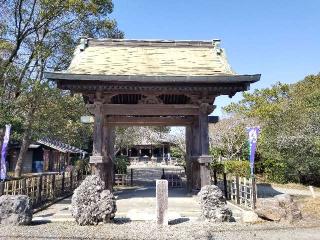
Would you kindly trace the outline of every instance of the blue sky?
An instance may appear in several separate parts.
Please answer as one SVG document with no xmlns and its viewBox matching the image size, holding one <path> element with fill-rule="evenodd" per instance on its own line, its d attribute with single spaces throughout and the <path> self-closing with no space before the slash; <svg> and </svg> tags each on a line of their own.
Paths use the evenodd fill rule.
<svg viewBox="0 0 320 240">
<path fill-rule="evenodd" d="M 187 40 L 209 40 L 218 38 L 222 40 L 222 47 L 226 50 L 230 64 L 235 71 L 240 74 L 249 74 L 262 73 L 262 78 L 259 82 L 251 86 L 251 89 L 268 87 L 277 82 L 293 83 L 302 79 L 309 74 L 315 74 L 320 72 L 320 0 L 163 0 L 159 1 L 153 0 L 113 0 L 115 7 L 112 15 L 117 21 L 120 29 L 124 31 L 126 38 L 135 39 L 164 39 Z M 221 116 L 221 107 L 226 105 L 233 101 L 241 100 L 241 94 L 238 94 L 230 100 L 227 96 L 219 97 L 216 101 L 217 108 L 213 114 Z"/>
</svg>

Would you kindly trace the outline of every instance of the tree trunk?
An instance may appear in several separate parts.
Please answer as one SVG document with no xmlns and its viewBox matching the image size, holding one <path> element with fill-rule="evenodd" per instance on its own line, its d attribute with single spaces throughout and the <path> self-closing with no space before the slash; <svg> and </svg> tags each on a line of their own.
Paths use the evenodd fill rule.
<svg viewBox="0 0 320 240">
<path fill-rule="evenodd" d="M 23 161 L 25 157 L 28 150 L 28 149 L 30 142 L 30 136 L 29 131 L 26 131 L 24 134 L 23 138 L 22 143 L 19 154 L 16 164 L 15 168 L 15 172 L 14 176 L 18 178 L 21 177 L 22 169 L 23 165 Z"/>
<path fill-rule="evenodd" d="M 26 128 L 24 133 L 23 134 L 22 143 L 19 154 L 16 164 L 15 168 L 15 172 L 14 176 L 18 178 L 19 177 L 21 177 L 22 169 L 23 165 L 23 161 L 25 157 L 28 150 L 29 145 L 31 140 L 31 130 L 33 119 L 35 112 L 35 108 L 31 108 L 29 112 L 28 113 L 26 121 Z"/>
</svg>

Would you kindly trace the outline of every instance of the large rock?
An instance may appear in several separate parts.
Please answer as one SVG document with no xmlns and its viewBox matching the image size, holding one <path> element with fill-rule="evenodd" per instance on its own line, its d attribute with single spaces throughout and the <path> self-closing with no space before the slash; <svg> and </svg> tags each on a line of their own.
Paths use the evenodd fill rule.
<svg viewBox="0 0 320 240">
<path fill-rule="evenodd" d="M 32 209 L 29 197 L 25 195 L 4 195 L 0 197 L 0 224 L 11 225 L 27 225 L 31 223 L 32 219 Z"/>
<path fill-rule="evenodd" d="M 214 185 L 206 185 L 208 186 L 204 186 L 198 194 L 200 200 L 201 210 L 201 214 L 202 218 L 210 221 L 217 222 L 226 222 L 230 221 L 232 217 L 232 213 L 230 209 L 226 206 L 226 201 L 220 188 Z"/>
<path fill-rule="evenodd" d="M 105 183 L 97 176 L 93 175 L 87 177 L 75 191 L 72 197 L 71 210 L 72 214 L 76 221 L 80 225 L 95 225 L 101 222 L 110 222 L 110 220 L 114 218 L 116 210 L 116 204 L 114 196 L 111 191 L 104 189 Z"/>
<path fill-rule="evenodd" d="M 270 220 L 275 221 L 282 221 L 284 220 L 289 222 L 293 222 L 301 219 L 301 213 L 297 205 L 293 200 L 291 196 L 287 194 L 280 194 L 282 195 L 278 195 L 273 198 L 264 198 L 266 199 L 261 198 L 257 200 L 256 208 L 255 211 L 259 216 L 260 217 Z"/>
<path fill-rule="evenodd" d="M 242 222 L 247 223 L 256 223 L 261 221 L 261 220 L 258 215 L 259 214 L 254 213 L 256 212 L 250 211 L 243 211 L 242 216 Z"/>
</svg>

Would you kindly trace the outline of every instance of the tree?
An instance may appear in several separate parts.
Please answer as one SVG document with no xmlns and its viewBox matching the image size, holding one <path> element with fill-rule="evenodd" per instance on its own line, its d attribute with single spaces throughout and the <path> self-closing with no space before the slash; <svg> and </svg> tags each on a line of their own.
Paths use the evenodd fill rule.
<svg viewBox="0 0 320 240">
<path fill-rule="evenodd" d="M 10 121 L 13 125 L 14 136 L 22 142 L 15 173 L 18 178 L 21 174 L 21 168 L 28 144 L 32 140 L 44 135 L 54 136 L 63 139 L 73 137 L 64 135 L 73 133 L 76 139 L 70 141 L 75 143 L 78 136 L 75 130 L 80 126 L 79 119 L 75 120 L 79 115 L 85 111 L 84 104 L 79 104 L 80 96 L 73 97 L 67 92 L 52 89 L 56 86 L 44 78 L 44 71 L 66 69 L 72 56 L 72 52 L 80 36 L 85 35 L 89 37 L 108 37 L 119 38 L 123 37 L 123 33 L 118 30 L 116 22 L 108 17 L 114 8 L 111 0 L 86 0 L 0 0 L 1 7 L 0 15 L 4 16 L 0 20 L 0 51 L 2 55 L 0 59 L 0 101 L 1 123 Z M 66 111 L 62 106 L 71 108 L 74 114 Z M 73 119 L 67 119 L 72 115 Z"/>
<path fill-rule="evenodd" d="M 257 124 L 257 122 L 250 118 L 247 118 L 238 114 L 234 114 L 222 119 L 217 123 L 209 125 L 210 147 L 211 153 L 215 159 L 234 160 L 238 160 L 247 159 L 248 155 L 248 139 L 247 135 L 246 128 Z"/>
<path fill-rule="evenodd" d="M 253 94 L 247 93 L 244 94 L 244 99 L 238 103 L 229 105 L 226 109 L 229 112 L 233 112 L 242 114 L 250 118 L 254 117 L 259 120 L 262 129 L 258 144 L 258 152 L 263 161 L 265 172 L 270 179 L 281 182 L 290 181 L 296 181 L 312 183 L 319 183 L 320 169 L 320 165 L 318 160 L 320 156 L 319 145 L 320 121 L 319 103 L 320 97 L 320 75 L 312 75 L 299 82 L 291 85 L 279 84 L 266 89 L 256 90 Z"/>
</svg>

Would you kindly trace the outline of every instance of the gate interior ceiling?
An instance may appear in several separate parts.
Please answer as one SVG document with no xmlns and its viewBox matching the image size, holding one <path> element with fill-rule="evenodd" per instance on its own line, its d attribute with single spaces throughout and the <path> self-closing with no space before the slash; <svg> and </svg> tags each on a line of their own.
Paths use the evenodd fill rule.
<svg viewBox="0 0 320 240">
<path fill-rule="evenodd" d="M 238 92 L 248 90 L 250 85 L 260 79 L 260 74 L 250 75 L 238 75 L 233 72 L 227 61 L 224 49 L 220 48 L 220 40 L 204 41 L 130 40 L 82 38 L 75 52 L 72 62 L 66 71 L 58 72 L 47 72 L 46 77 L 57 82 L 58 88 L 82 94 L 88 109 L 94 116 L 94 141 L 93 154 L 90 158 L 90 163 L 94 165 L 95 173 L 103 178 L 107 188 L 112 190 L 113 180 L 113 167 L 112 156 L 114 140 L 114 127 L 121 125 L 126 126 L 143 125 L 186 126 L 187 163 L 187 182 L 188 190 L 198 189 L 205 185 L 209 184 L 210 176 L 208 165 L 212 159 L 209 155 L 208 115 L 213 112 L 215 98 L 220 95 L 227 95 L 231 97 Z"/>
</svg>

